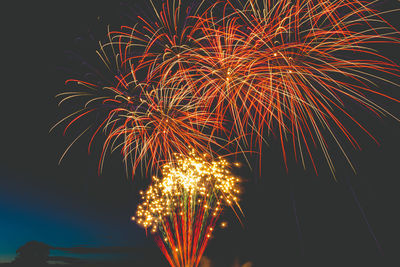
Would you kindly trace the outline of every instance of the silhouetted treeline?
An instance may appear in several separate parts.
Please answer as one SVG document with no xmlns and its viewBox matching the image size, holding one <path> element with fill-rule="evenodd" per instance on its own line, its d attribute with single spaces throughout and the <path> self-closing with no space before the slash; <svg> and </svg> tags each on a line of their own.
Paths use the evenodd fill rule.
<svg viewBox="0 0 400 267">
<path fill-rule="evenodd" d="M 59 248 L 50 246 L 42 242 L 34 241 L 30 241 L 17 249 L 15 259 L 10 263 L 6 263 L 0 264 L 0 267 L 30 267 L 69 266 L 80 267 L 86 266 L 90 267 L 93 266 L 100 267 L 104 266 L 127 267 L 144 266 L 153 267 L 151 266 L 159 267 L 168 266 L 164 259 L 154 254 L 154 251 L 143 248 L 115 247 L 88 248 L 84 247 L 68 248 Z M 133 255 L 138 255 L 138 259 L 134 259 L 124 260 L 89 260 L 78 258 L 63 256 L 50 256 L 50 250 L 55 250 L 86 255 L 86 254 L 99 253 L 109 254 L 122 252 L 129 253 L 136 253 Z"/>
<path fill-rule="evenodd" d="M 47 263 L 39 265 L 35 265 L 27 263 L 22 264 L 18 263 L 4 263 L 0 264 L 0 267 L 38 267 L 92 267 L 111 267 L 109 266 L 116 267 L 140 267 L 144 266 L 149 267 L 167 267 L 169 266 L 164 263 L 141 262 L 136 263 L 130 262 L 118 262 L 111 261 L 107 262 L 90 262 L 69 264 L 55 263 Z"/>
<path fill-rule="evenodd" d="M 139 247 L 75 247 L 69 248 L 53 247 L 42 242 L 34 241 L 30 241 L 17 249 L 15 259 L 10 263 L 0 264 L 0 267 L 68 267 L 110 267 L 168 267 L 169 265 L 165 258 L 161 255 L 160 251 L 149 248 Z M 217 254 L 221 257 L 210 257 L 210 255 L 203 257 L 199 267 L 254 267 L 253 262 L 246 260 L 239 261 L 238 255 L 232 257 L 222 254 Z M 118 256 L 115 260 L 110 259 L 106 260 L 86 259 L 77 257 L 59 256 L 50 256 L 51 250 L 55 250 L 74 254 L 91 255 L 89 254 L 112 255 Z M 119 253 L 127 254 L 131 256 L 130 260 L 118 258 Z"/>
</svg>

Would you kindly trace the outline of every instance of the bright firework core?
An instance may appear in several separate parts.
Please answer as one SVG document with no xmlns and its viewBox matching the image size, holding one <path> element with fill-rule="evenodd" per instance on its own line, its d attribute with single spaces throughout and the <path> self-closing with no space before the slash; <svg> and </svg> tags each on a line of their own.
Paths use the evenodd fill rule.
<svg viewBox="0 0 400 267">
<path fill-rule="evenodd" d="M 203 253 L 207 243 L 211 236 L 217 220 L 224 207 L 228 205 L 240 209 L 238 204 L 239 186 L 240 179 L 231 174 L 229 161 L 222 159 L 215 160 L 207 159 L 206 155 L 200 156 L 193 151 L 187 156 L 180 154 L 175 155 L 176 160 L 163 166 L 162 172 L 163 178 L 153 177 L 153 183 L 145 192 L 141 192 L 143 202 L 138 207 L 135 220 L 146 229 L 151 228 L 152 233 L 158 232 L 158 244 L 172 266 L 197 266 Z"/>
</svg>

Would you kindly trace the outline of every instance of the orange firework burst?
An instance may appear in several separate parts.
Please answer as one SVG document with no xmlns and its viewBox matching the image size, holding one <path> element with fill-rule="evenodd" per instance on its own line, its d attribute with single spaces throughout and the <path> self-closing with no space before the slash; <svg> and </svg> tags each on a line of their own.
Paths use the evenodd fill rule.
<svg viewBox="0 0 400 267">
<path fill-rule="evenodd" d="M 60 103 L 77 98 L 84 98 L 83 107 L 72 113 L 57 123 L 54 127 L 64 122 L 69 121 L 65 128 L 64 133 L 73 125 L 86 118 L 93 119 L 89 127 L 79 135 L 71 145 L 84 133 L 92 129 L 92 135 L 88 148 L 89 152 L 95 137 L 103 131 L 106 135 L 99 164 L 99 173 L 103 167 L 104 157 L 107 151 L 120 150 L 127 168 L 132 168 L 132 175 L 140 164 L 147 170 L 157 173 L 159 164 L 170 161 L 174 152 L 185 154 L 189 153 L 193 148 L 202 153 L 214 154 L 214 150 L 220 146 L 214 137 L 214 131 L 221 130 L 216 118 L 211 114 L 199 108 L 199 100 L 195 98 L 187 91 L 182 90 L 180 84 L 170 79 L 167 84 L 161 82 L 153 83 L 146 80 L 139 82 L 137 76 L 137 71 L 134 67 L 132 62 L 122 63 L 120 58 L 115 53 L 115 44 L 111 41 L 99 48 L 98 55 L 107 68 L 114 76 L 108 85 L 101 86 L 81 80 L 68 80 L 66 84 L 77 89 L 57 95 L 61 98 Z"/>
<path fill-rule="evenodd" d="M 372 49 L 372 44 L 389 43 L 399 43 L 398 32 L 367 4 L 358 1 L 340 0 L 336 1 L 308 0 L 255 1 L 250 0 L 242 4 L 238 1 L 222 1 L 214 6 L 208 16 L 199 17 L 198 30 L 204 38 L 197 39 L 197 46 L 190 51 L 190 68 L 185 71 L 185 75 L 177 74 L 183 79 L 189 79 L 188 90 L 194 89 L 200 97 L 205 96 L 205 107 L 209 112 L 221 114 L 217 118 L 227 118 L 233 125 L 231 132 L 235 131 L 242 136 L 249 135 L 255 141 L 260 152 L 265 130 L 273 131 L 277 130 L 282 146 L 283 155 L 286 163 L 286 141 L 291 139 L 294 149 L 295 159 L 299 156 L 305 168 L 305 154 L 309 156 L 316 171 L 310 144 L 320 147 L 324 154 L 330 169 L 334 174 L 334 165 L 328 150 L 328 136 L 332 138 L 351 165 L 350 161 L 342 147 L 340 140 L 345 138 L 354 148 L 359 148 L 357 141 L 343 123 L 343 118 L 347 118 L 373 138 L 371 134 L 346 109 L 345 103 L 346 99 L 357 103 L 378 115 L 392 115 L 369 98 L 373 94 L 397 101 L 374 87 L 376 80 L 396 84 L 384 77 L 399 77 L 399 66 Z M 214 15 L 223 13 L 222 17 Z"/>
<path fill-rule="evenodd" d="M 312 155 L 308 143 L 318 144 L 324 153 L 329 166 L 334 174 L 333 162 L 329 154 L 324 132 L 326 130 L 349 160 L 339 141 L 339 135 L 349 141 L 353 147 L 359 147 L 357 141 L 345 127 L 339 117 L 348 118 L 373 138 L 370 134 L 345 108 L 345 98 L 349 99 L 358 103 L 377 114 L 392 115 L 368 98 L 367 94 L 371 93 L 393 99 L 378 90 L 373 90 L 374 80 L 386 81 L 385 76 L 399 77 L 399 66 L 371 49 L 371 43 L 399 43 L 398 33 L 369 6 L 358 1 L 316 1 L 310 0 L 298 1 L 264 1 L 264 6 L 260 7 L 256 1 L 249 1 L 238 14 L 246 24 L 248 31 L 244 31 L 248 46 L 254 47 L 255 59 L 253 66 L 255 72 L 259 72 L 264 77 L 258 80 L 256 87 L 261 91 L 269 110 L 265 115 L 258 128 L 262 131 L 261 123 L 270 125 L 273 119 L 277 122 L 285 158 L 284 140 L 289 132 L 296 152 L 298 150 L 304 166 L 303 146 L 312 161 Z"/>
<path fill-rule="evenodd" d="M 225 159 L 211 160 L 206 158 L 193 151 L 188 155 L 176 155 L 174 161 L 163 166 L 162 172 L 163 178 L 153 177 L 153 183 L 145 192 L 141 192 L 143 202 L 138 207 L 134 220 L 146 229 L 150 228 L 152 233 L 157 233 L 156 238 L 161 249 L 172 267 L 197 267 L 208 242 L 212 235 L 216 222 L 224 207 L 229 206 L 240 210 L 238 203 L 238 195 L 240 191 L 238 187 L 239 179 L 231 174 L 229 163 Z"/>
</svg>

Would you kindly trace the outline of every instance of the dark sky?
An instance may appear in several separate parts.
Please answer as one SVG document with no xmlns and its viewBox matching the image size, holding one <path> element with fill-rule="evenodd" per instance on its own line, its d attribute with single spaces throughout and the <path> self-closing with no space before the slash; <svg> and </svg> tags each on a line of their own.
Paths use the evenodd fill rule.
<svg viewBox="0 0 400 267">
<path fill-rule="evenodd" d="M 109 157 L 102 175 L 97 175 L 98 152 L 87 156 L 87 143 L 83 141 L 72 148 L 59 167 L 58 160 L 65 148 L 73 139 L 73 135 L 63 137 L 60 130 L 48 134 L 49 128 L 63 115 L 53 97 L 63 89 L 63 83 L 70 69 L 67 54 L 71 51 L 79 54 L 89 60 L 95 56 L 91 54 L 91 39 L 95 41 L 106 32 L 106 25 L 118 26 L 130 20 L 119 14 L 132 14 L 118 1 L 110 1 L 106 4 L 99 4 L 95 1 L 10 1 L 2 9 L 2 48 L 1 141 L 0 180 L 0 262 L 12 259 L 18 247 L 31 240 L 38 240 L 53 246 L 70 247 L 136 246 L 154 248 L 151 238 L 146 238 L 144 231 L 128 220 L 135 210 L 136 192 L 142 182 L 133 183 L 126 178 L 118 153 Z M 345 145 L 357 171 L 355 175 L 333 147 L 332 154 L 336 162 L 338 180 L 334 181 L 321 157 L 318 177 L 312 170 L 303 170 L 299 164 L 289 160 L 289 173 L 285 171 L 278 140 L 270 138 L 270 146 L 263 149 L 262 174 L 244 169 L 241 174 L 247 179 L 242 203 L 245 215 L 243 228 L 229 211 L 224 215 L 230 227 L 218 230 L 206 251 L 207 255 L 218 262 L 238 256 L 242 261 L 250 260 L 261 266 L 278 261 L 282 263 L 296 262 L 301 265 L 308 263 L 338 262 L 345 266 L 349 257 L 353 262 L 392 261 L 399 250 L 399 190 L 397 186 L 399 177 L 400 124 L 391 118 L 378 118 L 356 106 L 349 105 L 350 110 L 363 122 L 379 141 L 379 146 L 354 127 L 354 134 L 360 142 L 363 151 L 355 151 Z M 377 102 L 399 117 L 399 105 L 377 98 Z M 385 47 L 385 53 L 398 62 L 400 47 Z M 400 100 L 400 88 L 382 84 L 384 90 Z M 395 1 L 383 1 L 382 7 L 400 7 Z M 400 28 L 399 14 L 387 18 Z M 137 0 L 135 12 L 142 12 Z"/>
</svg>

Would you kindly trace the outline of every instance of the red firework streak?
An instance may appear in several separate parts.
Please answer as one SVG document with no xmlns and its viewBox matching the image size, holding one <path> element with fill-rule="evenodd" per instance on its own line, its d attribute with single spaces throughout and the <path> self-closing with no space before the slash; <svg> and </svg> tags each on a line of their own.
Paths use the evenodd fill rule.
<svg viewBox="0 0 400 267">
<path fill-rule="evenodd" d="M 183 214 L 177 213 L 173 215 L 173 221 L 164 221 L 162 225 L 163 236 L 157 235 L 155 237 L 157 243 L 163 253 L 171 265 L 172 266 L 198 266 L 198 265 L 214 229 L 217 220 L 221 212 L 217 212 L 212 215 L 208 214 L 205 208 L 193 210 L 189 207 Z"/>
</svg>

